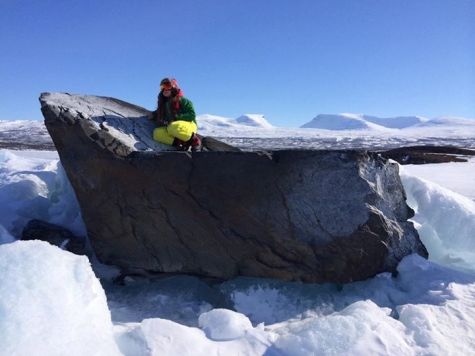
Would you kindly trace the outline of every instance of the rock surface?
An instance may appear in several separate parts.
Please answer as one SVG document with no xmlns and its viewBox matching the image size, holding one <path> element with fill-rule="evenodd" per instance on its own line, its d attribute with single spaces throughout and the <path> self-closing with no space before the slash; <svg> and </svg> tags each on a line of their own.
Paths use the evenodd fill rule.
<svg viewBox="0 0 475 356">
<path fill-rule="evenodd" d="M 85 255 L 85 238 L 76 237 L 70 230 L 59 226 L 36 219 L 32 219 L 27 223 L 22 231 L 22 240 L 40 240 L 48 242 L 52 245 L 57 246 L 78 255 Z"/>
<path fill-rule="evenodd" d="M 467 162 L 470 157 L 475 156 L 475 150 L 448 146 L 411 146 L 409 147 L 402 147 L 381 152 L 380 151 L 381 156 L 395 160 L 401 165 L 408 164 L 444 163 L 451 162 Z"/>
<path fill-rule="evenodd" d="M 216 141 L 212 152 L 166 152 L 169 148 L 150 139 L 154 124 L 146 119 L 147 110 L 112 98 L 44 92 L 40 98 L 46 126 L 52 138 L 78 199 L 91 244 L 99 260 L 103 263 L 156 272 L 187 273 L 226 279 L 240 275 L 309 282 L 348 282 L 365 279 L 385 271 L 394 272 L 399 261 L 408 254 L 417 253 L 426 257 L 427 252 L 411 222 L 406 221 L 414 214 L 407 205 L 397 166 L 375 154 L 363 151 L 333 151 L 287 150 L 263 152 L 225 151 L 230 148 Z"/>
</svg>

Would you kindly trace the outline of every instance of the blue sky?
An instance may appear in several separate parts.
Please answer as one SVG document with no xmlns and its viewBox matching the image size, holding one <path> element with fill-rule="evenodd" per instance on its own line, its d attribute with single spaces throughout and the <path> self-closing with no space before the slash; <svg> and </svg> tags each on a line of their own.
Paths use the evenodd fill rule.
<svg viewBox="0 0 475 356">
<path fill-rule="evenodd" d="M 245 114 L 263 114 L 273 126 L 297 127 L 309 122 L 318 114 L 356 113 L 385 117 L 416 115 L 432 118 L 445 115 L 475 118 L 475 5 L 473 0 L 202 0 L 167 1 L 155 0 L 43 1 L 0 0 L 0 120 L 33 119 L 42 120 L 38 98 L 41 92 L 64 92 L 111 96 L 151 109 L 155 108 L 159 82 L 164 77 L 175 77 L 189 99 L 193 100 L 197 114 L 210 114 L 232 118 Z"/>
</svg>

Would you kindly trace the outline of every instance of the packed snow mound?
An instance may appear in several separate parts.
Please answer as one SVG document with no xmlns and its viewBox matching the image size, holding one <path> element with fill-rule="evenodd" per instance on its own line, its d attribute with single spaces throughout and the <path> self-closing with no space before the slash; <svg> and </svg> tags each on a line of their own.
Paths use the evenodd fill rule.
<svg viewBox="0 0 475 356">
<path fill-rule="evenodd" d="M 475 127 L 475 120 L 471 119 L 457 117 L 449 116 L 442 116 L 427 121 L 419 124 L 418 123 L 417 127 L 423 127 L 444 126 L 470 126 Z"/>
<path fill-rule="evenodd" d="M 253 327 L 251 322 L 248 317 L 240 313 L 225 309 L 215 309 L 208 312 L 201 314 L 198 321 L 200 326 L 205 332 L 208 338 L 217 341 L 226 341 L 240 338 L 245 336 L 246 331 L 251 330 Z"/>
<path fill-rule="evenodd" d="M 273 126 L 269 123 L 267 121 L 264 117 L 264 115 L 260 115 L 246 114 L 247 115 L 243 115 L 236 119 L 236 121 L 238 124 L 255 127 L 268 128 L 272 128 Z"/>
<path fill-rule="evenodd" d="M 106 295 L 92 269 L 87 257 L 74 255 L 42 241 L 17 241 L 12 243 L 0 245 L 0 317 L 0 355 L 121 355 L 113 337 L 111 316 L 107 303 Z"/>
</svg>

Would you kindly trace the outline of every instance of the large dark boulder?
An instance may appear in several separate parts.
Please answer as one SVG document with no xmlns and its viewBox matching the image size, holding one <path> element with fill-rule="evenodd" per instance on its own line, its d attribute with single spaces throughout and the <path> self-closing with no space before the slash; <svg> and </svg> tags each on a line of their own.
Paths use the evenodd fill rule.
<svg viewBox="0 0 475 356">
<path fill-rule="evenodd" d="M 267 277 L 308 282 L 348 282 L 365 279 L 383 271 L 394 272 L 399 261 L 408 254 L 417 253 L 426 257 L 427 253 L 409 219 L 414 214 L 406 204 L 404 191 L 398 173 L 398 166 L 374 153 L 362 151 L 333 151 L 287 150 L 268 152 L 244 152 L 219 150 L 219 144 L 212 150 L 200 152 L 174 152 L 150 139 L 154 124 L 146 119 L 147 110 L 112 98 L 54 93 L 43 93 L 40 98 L 46 126 L 52 138 L 78 199 L 91 244 L 99 260 L 103 263 L 150 271 L 187 273 L 227 279 L 237 276 Z"/>
</svg>

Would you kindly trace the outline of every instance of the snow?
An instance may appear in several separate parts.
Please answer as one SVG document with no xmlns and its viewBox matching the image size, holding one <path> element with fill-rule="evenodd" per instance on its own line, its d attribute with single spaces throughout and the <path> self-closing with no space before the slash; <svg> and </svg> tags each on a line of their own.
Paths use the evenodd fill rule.
<svg viewBox="0 0 475 356">
<path fill-rule="evenodd" d="M 461 147 L 475 147 L 473 139 L 475 132 L 475 119 L 469 119 L 445 116 L 429 120 L 418 116 L 383 118 L 367 115 L 346 113 L 337 115 L 329 115 L 321 114 L 301 128 L 287 127 L 272 127 L 262 115 L 252 114 L 243 115 L 236 119 L 207 114 L 197 115 L 198 130 L 201 135 L 215 137 L 242 149 L 275 149 L 304 147 L 316 149 L 379 148 L 387 149 L 401 146 L 439 144 Z M 148 147 L 153 150 L 167 150 L 168 146 L 158 144 L 149 137 L 150 126 L 138 120 L 120 120 L 116 114 L 123 107 L 112 99 L 107 101 L 107 108 L 103 111 L 97 112 L 93 109 L 97 98 L 91 97 L 83 98 L 54 92 L 48 99 L 53 104 L 67 103 L 68 107 L 79 109 L 82 100 L 86 100 L 91 109 L 85 114 L 92 117 L 96 125 L 107 125 L 114 137 L 129 147 L 143 150 Z M 38 121 L 16 120 L 18 121 L 0 121 L 0 147 L 10 147 L 15 142 L 29 143 L 31 147 L 39 143 L 46 147 L 54 147 L 43 123 Z M 130 106 L 126 111 L 132 117 L 143 115 L 145 111 Z M 125 121 L 134 126 L 116 130 L 113 126 L 122 127 Z M 103 115 L 107 115 L 107 121 L 99 120 Z M 136 136 L 123 133 L 134 131 Z"/>
<path fill-rule="evenodd" d="M 366 120 L 364 115 L 351 114 L 329 115 L 323 115 L 321 114 L 316 117 L 310 122 L 301 126 L 301 128 L 313 128 L 333 130 L 368 130 L 383 131 L 386 129 L 381 125 L 375 124 L 368 120 Z"/>
<path fill-rule="evenodd" d="M 408 198 L 408 204 L 419 213 L 414 220 L 418 225 L 418 231 L 425 246 L 432 251 L 431 260 L 446 265 L 470 272 L 475 273 L 475 201 L 440 186 L 436 184 L 418 177 L 410 175 L 403 170 L 401 176 Z M 472 167 L 472 173 L 474 162 L 466 163 Z M 452 222 L 447 225 L 447 221 Z"/>
<path fill-rule="evenodd" d="M 407 193 L 408 203 L 416 212 L 413 220 L 429 253 L 429 261 L 412 254 L 399 263 L 397 277 L 384 273 L 368 280 L 347 284 L 305 284 L 254 278 L 238 278 L 213 286 L 193 276 L 172 276 L 155 280 L 128 277 L 125 287 L 111 283 L 118 270 L 99 264 L 89 250 L 88 257 L 77 256 L 41 241 L 17 241 L 26 222 L 34 217 L 69 228 L 78 236 L 87 236 L 74 193 L 55 152 L 0 150 L 0 346 L 0 355 L 322 355 L 467 355 L 475 353 L 475 251 L 475 162 L 400 167 L 400 174 Z M 254 132 L 272 131 L 274 136 L 283 135 L 284 130 L 254 128 Z M 235 124 L 210 117 L 226 129 Z M 359 140 L 373 139 L 374 133 L 358 135 Z M 414 129 L 406 135 L 408 140 L 422 132 Z M 285 143 L 291 142 L 289 136 L 279 137 Z M 444 137 L 443 129 L 435 136 Z M 473 131 L 463 133 L 473 137 Z"/>
<path fill-rule="evenodd" d="M 473 174 L 475 171 L 475 160 L 471 159 L 468 163 L 445 163 L 442 170 L 440 165 L 434 164 L 414 165 L 404 166 L 407 172 L 420 178 L 431 181 L 439 185 L 449 189 L 455 192 L 463 195 L 475 201 L 475 178 Z M 457 171 L 457 175 L 453 173 Z"/>
<path fill-rule="evenodd" d="M 267 122 L 263 115 L 251 114 L 242 115 L 236 119 L 228 118 L 207 114 L 197 115 L 198 129 L 199 133 L 208 136 L 241 136 L 242 134 L 247 135 L 256 135 L 256 130 L 265 132 L 270 130 L 268 129 L 275 129 L 271 124 Z"/>
<path fill-rule="evenodd" d="M 384 131 L 388 128 L 393 129 L 402 129 L 416 126 L 422 123 L 428 122 L 429 120 L 425 118 L 417 116 L 398 117 L 390 118 L 382 118 L 361 114 L 343 113 L 338 115 L 324 114 L 320 114 L 311 121 L 301 126 L 301 128 L 316 128 L 332 130 L 367 130 Z"/>
<path fill-rule="evenodd" d="M 310 149 L 346 149 L 351 148 L 386 149 L 404 146 L 419 145 L 439 145 L 474 148 L 475 119 L 447 118 L 438 124 L 440 117 L 430 120 L 417 116 L 382 118 L 367 115 L 346 113 L 337 115 L 327 115 L 321 114 L 301 128 L 285 127 L 268 127 L 264 125 L 249 126 L 238 122 L 234 119 L 210 115 L 199 115 L 197 118 L 200 134 L 204 136 L 213 136 L 242 149 L 276 149 L 304 147 Z"/>
<path fill-rule="evenodd" d="M 246 332 L 253 329 L 252 323 L 250 321 L 245 315 L 226 309 L 215 309 L 208 312 L 201 314 L 198 320 L 199 325 L 203 330 L 209 339 L 219 341 L 226 341 L 240 338 L 245 336 Z"/>
<path fill-rule="evenodd" d="M 63 225 L 71 230 L 76 236 L 86 236 L 86 230 L 76 203 L 71 205 L 71 201 L 75 202 L 75 196 L 74 191 L 68 181 L 64 170 L 58 162 L 58 156 L 56 152 L 42 151 L 40 153 L 32 151 L 16 151 L 0 150 L 0 243 L 13 241 L 14 237 L 20 236 L 23 228 L 30 219 L 39 219 L 53 223 Z"/>
<path fill-rule="evenodd" d="M 437 126 L 441 125 L 448 126 L 475 126 L 475 120 L 457 117 L 449 116 L 441 116 L 425 122 L 423 122 L 417 125 L 418 126 L 424 127 L 431 126 Z"/>
<path fill-rule="evenodd" d="M 119 349 L 113 338 L 113 328 L 105 294 L 89 263 L 87 257 L 77 256 L 40 241 L 18 241 L 13 243 L 0 245 L 0 324 L 0 354 L 5 355 L 120 355 Z"/>
<path fill-rule="evenodd" d="M 247 114 L 239 117 L 236 120 L 237 123 L 243 125 L 255 127 L 268 128 L 272 128 L 273 126 L 269 123 L 267 121 L 264 117 L 264 115 Z"/>
<path fill-rule="evenodd" d="M 361 114 L 344 113 L 336 115 L 330 114 L 321 114 L 317 116 L 309 122 L 301 126 L 301 128 L 315 128 L 329 130 L 369 130 L 383 132 L 388 129 L 397 130 L 412 129 L 420 127 L 424 128 L 436 126 L 450 127 L 471 126 L 475 126 L 475 120 L 450 116 L 438 117 L 430 120 L 426 118 L 418 116 L 397 117 L 389 118 L 382 118 Z"/>
</svg>

